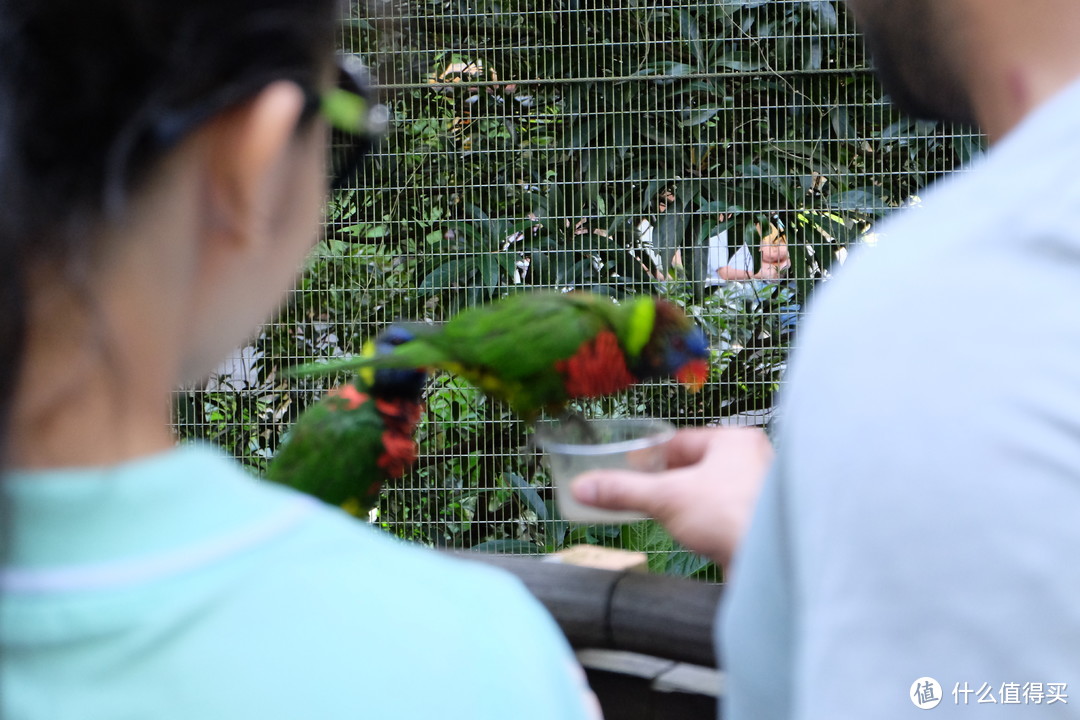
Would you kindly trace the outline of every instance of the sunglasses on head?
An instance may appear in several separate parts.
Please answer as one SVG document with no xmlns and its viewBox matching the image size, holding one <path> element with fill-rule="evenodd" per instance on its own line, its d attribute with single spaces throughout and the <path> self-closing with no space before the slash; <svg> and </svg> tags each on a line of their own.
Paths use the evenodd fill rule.
<svg viewBox="0 0 1080 720">
<path fill-rule="evenodd" d="M 366 68 L 356 55 L 338 55 L 338 84 L 328 91 L 309 97 L 309 107 L 317 108 L 331 128 L 330 151 L 328 166 L 331 188 L 335 190 L 356 185 L 355 181 L 361 162 L 387 130 L 389 117 L 387 107 L 376 102 Z"/>
<path fill-rule="evenodd" d="M 335 87 L 325 91 L 305 89 L 306 101 L 303 117 L 308 118 L 320 114 L 331 128 L 328 168 L 331 190 L 354 186 L 361 162 L 388 128 L 388 109 L 376 101 L 366 68 L 356 55 L 337 55 L 337 78 Z M 236 88 L 225 88 L 221 93 L 186 111 L 167 114 L 153 124 L 152 138 L 159 149 L 166 149 L 176 144 L 188 133 L 225 108 L 236 103 L 238 97 L 250 96 L 251 92 L 241 92 Z"/>
</svg>

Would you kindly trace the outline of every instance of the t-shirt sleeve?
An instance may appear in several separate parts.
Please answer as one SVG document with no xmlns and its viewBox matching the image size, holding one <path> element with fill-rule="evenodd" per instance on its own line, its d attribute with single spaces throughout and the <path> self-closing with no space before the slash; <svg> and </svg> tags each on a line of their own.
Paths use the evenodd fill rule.
<svg viewBox="0 0 1080 720">
<path fill-rule="evenodd" d="M 741 270 L 750 273 L 754 272 L 753 257 L 748 246 L 745 243 L 740 245 L 727 261 L 726 267 L 737 270 Z"/>
</svg>

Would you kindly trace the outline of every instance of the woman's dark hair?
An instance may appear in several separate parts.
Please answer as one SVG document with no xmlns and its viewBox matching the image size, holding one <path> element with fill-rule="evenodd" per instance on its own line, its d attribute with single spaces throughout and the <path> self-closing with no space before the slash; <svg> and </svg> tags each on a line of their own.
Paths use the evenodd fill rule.
<svg viewBox="0 0 1080 720">
<path fill-rule="evenodd" d="M 204 119 L 247 98 L 275 79 L 291 79 L 310 91 L 317 89 L 331 57 L 339 0 L 0 0 L 0 477 L 7 466 L 14 394 L 25 344 L 28 269 L 32 267 L 79 268 L 93 255 L 87 241 L 92 228 L 123 217 L 127 196 L 177 139 L 177 118 Z"/>
</svg>

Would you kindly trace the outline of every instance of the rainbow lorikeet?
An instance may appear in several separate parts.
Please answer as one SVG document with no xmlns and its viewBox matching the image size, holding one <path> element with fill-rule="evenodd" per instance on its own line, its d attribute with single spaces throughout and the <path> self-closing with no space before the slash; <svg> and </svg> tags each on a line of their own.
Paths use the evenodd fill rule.
<svg viewBox="0 0 1080 720">
<path fill-rule="evenodd" d="M 617 304 L 605 296 L 583 292 L 535 292 L 511 295 L 503 300 L 461 312 L 440 326 L 409 326 L 416 337 L 377 357 L 348 359 L 299 368 L 300 374 L 320 374 L 358 368 L 440 368 L 462 376 L 488 394 L 507 402 L 526 422 L 534 422 L 542 410 L 559 414 L 571 399 L 604 397 L 642 381 L 672 376 L 693 389 L 699 389 L 708 375 L 708 347 L 703 332 L 673 303 L 648 296 L 637 297 Z"/>
<path fill-rule="evenodd" d="M 363 516 L 375 506 L 383 480 L 400 478 L 416 459 L 417 451 L 413 435 L 423 409 L 421 396 L 426 380 L 426 372 L 420 368 L 365 369 L 350 382 L 331 391 L 300 415 L 268 467 L 267 478 L 293 487 L 334 505 L 341 505 L 358 516 Z M 364 352 L 372 357 L 392 351 L 395 347 L 412 339 L 413 335 L 403 328 L 394 325 L 368 345 Z"/>
</svg>

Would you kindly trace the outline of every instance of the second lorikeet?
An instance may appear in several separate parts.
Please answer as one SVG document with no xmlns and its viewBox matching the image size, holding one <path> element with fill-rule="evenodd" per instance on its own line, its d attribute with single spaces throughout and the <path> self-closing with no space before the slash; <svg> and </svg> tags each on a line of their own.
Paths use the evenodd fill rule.
<svg viewBox="0 0 1080 720">
<path fill-rule="evenodd" d="M 673 303 L 646 295 L 617 304 L 605 296 L 583 292 L 537 292 L 512 295 L 500 301 L 461 312 L 441 326 L 409 326 L 416 337 L 377 357 L 348 359 L 299 368 L 302 374 L 320 374 L 358 368 L 441 368 L 464 377 L 485 392 L 508 403 L 526 422 L 534 422 L 542 410 L 557 414 L 574 398 L 596 398 L 615 393 L 642 381 L 672 376 L 693 389 L 700 389 L 708 374 L 708 346 L 702 330 Z"/>
<path fill-rule="evenodd" d="M 417 450 L 413 435 L 423 410 L 422 393 L 426 380 L 426 371 L 418 368 L 364 370 L 350 382 L 327 393 L 319 402 L 305 410 L 297 420 L 268 467 L 267 478 L 293 487 L 334 505 L 342 505 L 355 515 L 364 516 L 376 505 L 383 480 L 400 478 L 416 459 Z M 413 339 L 412 333 L 394 325 L 368 345 L 365 352 L 373 357 L 390 352 L 399 345 Z"/>
</svg>

